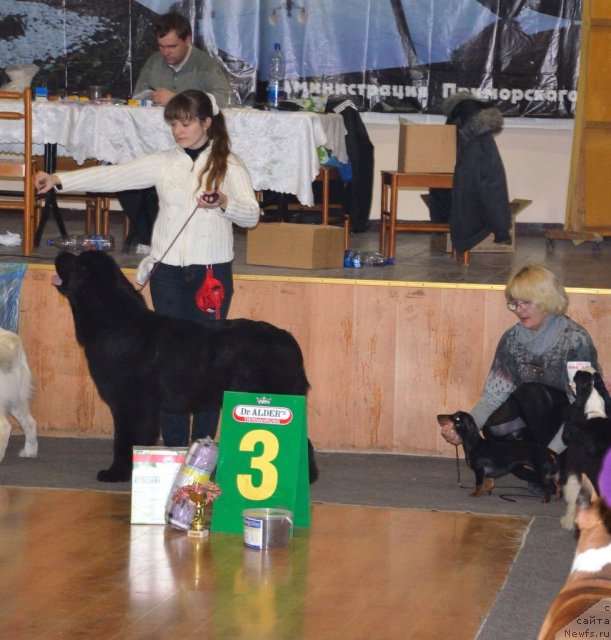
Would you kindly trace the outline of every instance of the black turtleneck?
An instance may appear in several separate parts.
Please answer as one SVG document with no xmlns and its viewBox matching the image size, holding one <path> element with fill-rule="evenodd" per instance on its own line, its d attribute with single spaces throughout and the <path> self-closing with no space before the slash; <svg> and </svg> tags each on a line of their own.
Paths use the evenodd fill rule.
<svg viewBox="0 0 611 640">
<path fill-rule="evenodd" d="M 210 139 L 208 139 L 202 147 L 195 149 L 188 148 L 184 148 L 184 151 L 188 154 L 194 163 L 203 151 L 207 149 L 210 143 Z"/>
</svg>

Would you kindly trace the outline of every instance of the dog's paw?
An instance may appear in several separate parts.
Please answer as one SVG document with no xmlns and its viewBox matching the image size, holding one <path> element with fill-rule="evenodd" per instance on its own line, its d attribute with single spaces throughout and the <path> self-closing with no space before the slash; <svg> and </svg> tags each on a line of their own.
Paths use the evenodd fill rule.
<svg viewBox="0 0 611 640">
<path fill-rule="evenodd" d="M 120 469 L 121 468 L 112 467 L 110 469 L 104 470 L 99 471 L 97 475 L 97 480 L 101 482 L 123 482 L 131 480 L 131 472 Z"/>
<path fill-rule="evenodd" d="M 27 442 L 24 447 L 18 454 L 19 457 L 36 458 L 38 455 L 38 443 L 32 444 Z"/>
</svg>

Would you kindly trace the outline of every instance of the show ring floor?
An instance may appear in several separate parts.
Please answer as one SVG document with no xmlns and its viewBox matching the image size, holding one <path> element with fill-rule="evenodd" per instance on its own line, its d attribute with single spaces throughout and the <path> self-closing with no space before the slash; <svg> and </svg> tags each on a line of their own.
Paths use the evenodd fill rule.
<svg viewBox="0 0 611 640">
<path fill-rule="evenodd" d="M 16 457 L 23 437 L 13 436 L 0 467 L 0 556 L 6 569 L 0 623 L 0 637 L 161 638 L 184 632 L 185 637 L 239 638 L 248 632 L 248 638 L 364 638 L 377 640 L 434 637 L 487 640 L 535 638 L 547 609 L 567 577 L 575 548 L 575 534 L 560 527 L 564 503 L 543 504 L 508 477 L 491 497 L 471 498 L 473 475 L 462 462 L 460 487 L 454 459 L 403 455 L 318 452 L 321 479 L 311 487 L 313 525 L 303 538 L 295 537 L 287 566 L 272 567 L 269 580 L 257 565 L 254 573 L 240 539 L 206 545 L 201 556 L 163 528 L 129 524 L 129 483 L 108 486 L 95 482 L 97 470 L 108 467 L 112 454 L 112 439 L 40 437 L 40 457 L 32 461 Z M 561 241 L 549 248 L 543 236 L 518 236 L 515 253 L 473 254 L 468 268 L 432 248 L 429 234 L 398 233 L 396 265 L 363 269 L 291 270 L 245 264 L 246 233 L 237 230 L 234 269 L 237 278 L 325 279 L 351 281 L 407 282 L 503 285 L 515 268 L 529 262 L 542 262 L 555 271 L 567 287 L 611 290 L 611 270 L 607 268 L 611 242 L 607 239 L 598 247 Z M 17 248 L 0 247 L 0 261 L 51 264 L 58 250 L 43 245 L 26 259 Z M 378 236 L 375 226 L 368 233 L 352 235 L 351 244 L 360 250 L 377 250 Z M 123 268 L 135 268 L 142 257 L 117 251 L 113 254 Z M 83 232 L 82 214 L 67 219 L 69 232 Z M 121 215 L 112 215 L 112 234 L 122 237 Z M 49 220 L 43 241 L 58 234 Z M 430 597 L 418 599 L 423 584 L 431 585 Z M 19 219 L 0 228 L 20 232 Z M 286 583 L 298 591 L 292 601 L 283 587 Z M 349 561 L 359 568 L 352 573 L 344 564 Z M 183 615 L 192 623 L 181 627 Z M 454 616 L 460 610 L 466 621 Z"/>
<path fill-rule="evenodd" d="M 129 525 L 130 496 L 118 493 L 1 488 L 2 503 L 0 556 L 4 577 L 0 591 L 0 636 L 8 638 L 160 638 L 165 637 L 246 640 L 353 638 L 357 640 L 439 637 L 474 638 L 515 560 L 530 521 L 526 518 L 313 504 L 311 529 L 297 529 L 288 550 L 258 551 L 244 547 L 242 536 L 213 533 L 202 541 L 194 541 L 185 534 L 160 525 Z"/>
<path fill-rule="evenodd" d="M 455 460 L 399 455 L 318 452 L 320 480 L 311 487 L 312 523 L 310 530 L 298 530 L 288 552 L 254 552 L 244 547 L 241 537 L 213 533 L 198 551 L 185 535 L 159 525 L 130 525 L 130 483 L 98 484 L 94 475 L 112 459 L 111 439 L 40 437 L 40 455 L 36 460 L 16 457 L 24 438 L 13 435 L 0 469 L 0 557 L 5 568 L 4 593 L 0 606 L 0 637 L 27 638 L 87 637 L 116 639 L 183 637 L 283 639 L 287 638 L 388 640 L 439 637 L 461 640 L 535 638 L 548 607 L 567 576 L 575 547 L 575 535 L 559 526 L 564 502 L 542 503 L 511 477 L 503 478 L 493 496 L 471 498 L 473 475 L 461 461 L 459 487 Z"/>
</svg>

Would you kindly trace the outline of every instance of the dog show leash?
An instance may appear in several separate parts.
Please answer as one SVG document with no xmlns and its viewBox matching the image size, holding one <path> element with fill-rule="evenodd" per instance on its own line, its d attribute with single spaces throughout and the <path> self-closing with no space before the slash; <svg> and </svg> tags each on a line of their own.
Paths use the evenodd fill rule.
<svg viewBox="0 0 611 640">
<path fill-rule="evenodd" d="M 458 452 L 458 445 L 455 445 L 455 457 L 456 461 L 457 479 L 457 483 L 460 488 L 462 488 L 461 482 L 460 465 L 460 460 Z"/>
<path fill-rule="evenodd" d="M 217 280 L 214 276 L 212 265 L 208 265 L 206 272 L 206 276 L 202 285 L 196 294 L 196 304 L 204 313 L 215 313 L 216 320 L 221 320 L 221 305 L 224 298 L 224 287 L 221 281 Z M 160 258 L 153 265 L 140 287 L 139 291 L 142 292 L 151 279 L 153 274 L 160 263 L 161 263 L 196 212 L 199 206 L 197 205 L 186 220 L 174 238 Z"/>
<path fill-rule="evenodd" d="M 154 264 L 147 275 L 144 281 L 140 286 L 139 292 L 143 290 L 150 281 L 151 278 L 158 266 L 163 260 L 169 252 L 177 240 L 197 211 L 200 205 L 196 205 L 192 212 L 183 224 L 172 241 L 166 249 L 160 258 Z"/>
<path fill-rule="evenodd" d="M 457 471 L 457 484 L 459 488 L 464 489 L 470 488 L 462 485 L 460 467 L 460 457 L 458 451 L 459 445 L 454 445 L 455 447 L 456 473 Z M 498 497 L 503 500 L 510 502 L 516 502 L 516 497 L 539 497 L 537 496 L 520 493 L 516 494 L 512 493 L 501 493 Z"/>
</svg>

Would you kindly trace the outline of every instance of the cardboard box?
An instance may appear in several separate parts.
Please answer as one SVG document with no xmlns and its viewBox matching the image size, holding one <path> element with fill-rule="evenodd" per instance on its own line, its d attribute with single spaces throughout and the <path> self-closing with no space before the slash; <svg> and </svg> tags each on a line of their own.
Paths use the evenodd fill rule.
<svg viewBox="0 0 611 640">
<path fill-rule="evenodd" d="M 248 231 L 247 239 L 246 264 L 307 269 L 343 268 L 344 240 L 344 228 L 327 225 L 316 225 L 280 222 L 282 223 L 261 223 L 255 228 Z"/>
<path fill-rule="evenodd" d="M 421 124 L 413 123 L 400 119 L 398 164 L 398 171 L 416 173 L 454 173 L 456 158 L 456 129 L 455 125 L 433 124 Z"/>
<path fill-rule="evenodd" d="M 470 250 L 472 253 L 485 252 L 494 252 L 498 253 L 507 252 L 514 252 L 516 240 L 515 229 L 515 219 L 517 215 L 532 203 L 532 200 L 520 199 L 515 199 L 510 202 L 510 207 L 512 219 L 511 237 L 512 239 L 511 244 L 494 244 L 494 234 L 491 234 Z M 446 240 L 445 248 L 446 252 L 451 252 L 451 245 L 450 234 L 446 234 Z"/>
<path fill-rule="evenodd" d="M 173 483 L 188 451 L 187 447 L 168 448 L 164 447 L 133 447 L 132 495 L 131 504 L 131 524 L 166 524 L 165 516 L 167 503 Z"/>
</svg>

